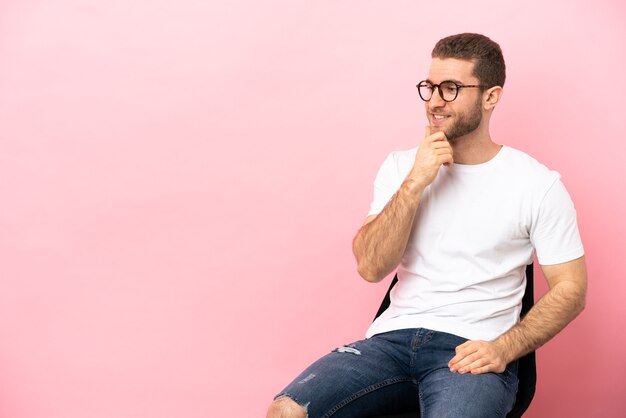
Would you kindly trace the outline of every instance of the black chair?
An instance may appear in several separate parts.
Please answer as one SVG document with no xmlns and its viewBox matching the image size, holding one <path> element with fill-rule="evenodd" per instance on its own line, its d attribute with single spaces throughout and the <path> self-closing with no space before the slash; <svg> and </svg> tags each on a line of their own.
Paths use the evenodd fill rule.
<svg viewBox="0 0 626 418">
<path fill-rule="evenodd" d="M 511 411 L 507 414 L 507 418 L 520 418 L 529 406 L 535 394 L 536 382 L 536 363 L 535 352 L 532 352 L 519 359 L 518 368 L 518 376 L 519 384 L 515 403 Z M 524 316 L 530 309 L 534 303 L 533 268 L 533 264 L 526 266 L 526 287 L 522 302 L 521 316 Z M 381 315 L 390 306 L 390 292 L 398 280 L 396 275 L 392 281 L 388 290 L 374 319 Z M 398 414 L 381 416 L 377 418 L 415 418 L 420 416 L 419 410 Z"/>
</svg>

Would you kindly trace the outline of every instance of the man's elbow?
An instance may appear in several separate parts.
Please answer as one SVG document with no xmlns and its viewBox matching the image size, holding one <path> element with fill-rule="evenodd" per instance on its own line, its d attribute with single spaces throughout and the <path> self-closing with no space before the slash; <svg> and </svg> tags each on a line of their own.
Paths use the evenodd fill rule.
<svg viewBox="0 0 626 418">
<path fill-rule="evenodd" d="M 357 271 L 362 278 L 367 281 L 371 283 L 376 283 L 382 280 L 386 275 L 382 275 L 374 269 L 362 262 L 357 262 Z"/>
<path fill-rule="evenodd" d="M 579 301 L 578 305 L 579 311 L 578 313 L 582 312 L 585 308 L 586 307 L 587 291 L 587 282 L 588 284 L 587 277 L 586 273 L 585 271 L 584 278 L 584 279 L 580 281 L 579 286 L 579 293 L 578 291 L 579 297 Z"/>
<path fill-rule="evenodd" d="M 571 303 L 573 307 L 572 312 L 573 310 L 573 317 L 577 317 L 581 313 L 582 313 L 586 306 L 586 295 L 587 291 L 586 286 L 586 282 L 576 285 L 571 291 L 571 298 L 572 302 Z"/>
<path fill-rule="evenodd" d="M 362 249 L 358 242 L 358 234 L 353 241 L 353 253 L 357 262 L 357 271 L 360 276 L 365 280 L 372 283 L 376 283 L 384 278 L 384 275 L 381 277 L 375 264 L 370 261 L 367 256 Z"/>
<path fill-rule="evenodd" d="M 586 306 L 586 288 L 581 291 L 581 294 L 578 299 L 577 310 L 577 315 L 581 313 L 582 313 Z"/>
</svg>

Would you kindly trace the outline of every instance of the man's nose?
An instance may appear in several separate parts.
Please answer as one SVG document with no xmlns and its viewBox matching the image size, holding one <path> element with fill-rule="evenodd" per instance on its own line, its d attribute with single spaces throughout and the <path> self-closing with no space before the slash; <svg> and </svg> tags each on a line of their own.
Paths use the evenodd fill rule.
<svg viewBox="0 0 626 418">
<path fill-rule="evenodd" d="M 437 108 L 445 106 L 446 103 L 441 96 L 439 88 L 434 88 L 433 91 L 432 95 L 429 101 L 428 100 L 429 107 L 433 108 Z"/>
</svg>

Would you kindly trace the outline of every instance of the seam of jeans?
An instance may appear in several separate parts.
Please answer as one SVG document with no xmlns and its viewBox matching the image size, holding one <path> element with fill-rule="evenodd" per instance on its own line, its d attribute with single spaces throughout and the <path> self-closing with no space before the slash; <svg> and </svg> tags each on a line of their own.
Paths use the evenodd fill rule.
<svg viewBox="0 0 626 418">
<path fill-rule="evenodd" d="M 431 341 L 435 335 L 435 331 L 430 330 L 425 328 L 418 328 L 418 330 L 414 336 L 411 342 L 411 351 L 416 352 Z"/>
<path fill-rule="evenodd" d="M 418 383 L 418 395 L 419 401 L 420 417 L 424 417 L 424 412 L 423 393 L 421 384 Z"/>
<path fill-rule="evenodd" d="M 409 377 L 396 377 L 387 379 L 373 385 L 371 385 L 355 393 L 337 404 L 323 415 L 322 418 L 327 418 L 331 416 L 340 409 L 356 399 L 381 388 L 393 384 L 403 382 L 410 382 L 413 380 Z"/>
<path fill-rule="evenodd" d="M 409 354 L 409 366 L 412 374 L 415 369 L 416 361 L 416 355 L 420 349 L 430 342 L 434 337 L 436 332 L 428 329 L 422 328 L 418 328 L 412 339 L 410 343 Z"/>
</svg>

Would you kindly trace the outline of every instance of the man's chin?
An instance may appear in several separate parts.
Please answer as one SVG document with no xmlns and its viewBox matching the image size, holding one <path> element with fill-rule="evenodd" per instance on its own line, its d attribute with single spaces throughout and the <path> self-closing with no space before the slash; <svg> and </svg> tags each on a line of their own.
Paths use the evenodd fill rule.
<svg viewBox="0 0 626 418">
<path fill-rule="evenodd" d="M 454 139 L 457 137 L 453 137 L 451 138 L 449 130 L 447 130 L 442 126 L 438 126 L 431 124 L 430 127 L 430 132 L 433 133 L 439 132 L 443 132 L 446 137 L 447 140 L 449 141 Z"/>
</svg>

